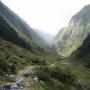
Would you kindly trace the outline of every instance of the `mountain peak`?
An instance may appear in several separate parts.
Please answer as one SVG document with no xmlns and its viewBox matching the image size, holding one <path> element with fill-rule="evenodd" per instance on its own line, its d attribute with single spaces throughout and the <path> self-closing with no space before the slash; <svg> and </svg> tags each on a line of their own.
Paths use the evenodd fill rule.
<svg viewBox="0 0 90 90">
<path fill-rule="evenodd" d="M 85 21 L 90 22 L 90 4 L 89 4 L 85 6 L 77 13 L 77 14 L 72 17 L 71 21 L 75 21 L 76 22 L 81 21 Z"/>
<path fill-rule="evenodd" d="M 85 8 L 82 9 L 88 9 L 89 8 L 90 10 L 90 4 L 89 4 L 83 7 Z"/>
</svg>

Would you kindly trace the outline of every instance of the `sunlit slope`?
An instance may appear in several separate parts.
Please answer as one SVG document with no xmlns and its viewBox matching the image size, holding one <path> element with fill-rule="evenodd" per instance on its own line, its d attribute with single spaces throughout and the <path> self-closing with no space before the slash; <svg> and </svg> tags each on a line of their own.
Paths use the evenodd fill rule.
<svg viewBox="0 0 90 90">
<path fill-rule="evenodd" d="M 84 63 L 86 67 L 90 68 L 90 35 L 88 35 L 86 39 L 84 41 L 82 45 L 71 55 L 71 59 L 73 60 L 73 59 L 78 62 Z"/>
<path fill-rule="evenodd" d="M 70 54 L 76 50 L 83 42 L 84 39 L 86 38 L 90 31 L 90 5 L 88 5 L 86 6 L 75 15 L 73 16 L 69 23 L 68 27 L 64 29 L 63 30 L 63 34 L 61 31 L 60 36 L 59 34 L 55 40 L 55 43 L 54 44 L 58 50 L 60 54 L 61 55 L 66 56 L 70 56 Z"/>
</svg>

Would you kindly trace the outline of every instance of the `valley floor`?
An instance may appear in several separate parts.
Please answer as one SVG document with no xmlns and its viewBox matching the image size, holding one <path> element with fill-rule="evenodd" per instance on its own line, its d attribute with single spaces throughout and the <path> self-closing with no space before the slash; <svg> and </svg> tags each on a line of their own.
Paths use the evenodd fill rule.
<svg viewBox="0 0 90 90">
<path fill-rule="evenodd" d="M 53 68 L 51 67 L 59 66 L 62 70 L 66 70 L 69 71 L 67 72 L 72 71 L 76 78 L 77 78 L 77 82 L 75 83 L 78 83 L 77 86 L 73 87 L 72 86 L 70 90 L 90 90 L 90 70 L 88 70 L 82 66 L 77 66 L 73 64 L 69 63 L 71 62 L 65 61 L 64 60 L 57 63 L 54 63 L 48 66 L 40 66 L 43 67 L 48 67 Z M 14 89 L 17 90 L 47 90 L 42 87 L 44 85 L 41 85 L 45 83 L 44 82 L 40 82 L 38 79 L 39 78 L 35 76 L 34 73 L 33 69 L 36 68 L 40 67 L 38 66 L 29 66 L 27 67 L 23 70 L 22 70 L 17 74 L 16 78 L 16 82 L 10 82 L 10 83 L 12 86 L 18 84 L 16 83 L 22 79 L 23 79 L 23 85 L 21 85 L 19 89 Z M 64 90 L 68 90 L 66 89 L 61 89 Z M 31 76 L 28 77 L 29 74 Z M 36 81 L 35 78 L 37 78 L 37 79 Z M 25 74 L 26 76 L 24 76 Z M 81 86 L 78 86 L 79 85 Z"/>
</svg>

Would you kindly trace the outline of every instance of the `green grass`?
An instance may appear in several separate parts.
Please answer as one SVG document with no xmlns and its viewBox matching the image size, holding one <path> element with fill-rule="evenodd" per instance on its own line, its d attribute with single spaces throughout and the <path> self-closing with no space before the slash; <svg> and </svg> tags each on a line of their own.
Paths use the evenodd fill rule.
<svg viewBox="0 0 90 90">
<path fill-rule="evenodd" d="M 77 64 L 69 64 L 71 65 L 67 64 L 63 64 L 59 63 L 58 64 L 60 67 L 61 68 L 64 70 L 69 71 L 67 72 L 72 71 L 72 73 L 76 76 L 77 80 L 81 80 L 85 81 L 88 88 L 90 88 L 90 71 L 86 68 L 82 66 L 84 65 L 80 64 L 75 65 Z"/>
<path fill-rule="evenodd" d="M 22 69 L 26 66 L 35 65 L 33 66 L 38 65 L 46 65 L 50 64 L 54 62 L 54 60 L 56 60 L 58 59 L 51 54 L 47 52 L 43 52 L 43 51 L 41 52 L 37 51 L 39 52 L 35 52 L 33 53 L 16 45 L 14 45 L 14 44 L 4 40 L 1 38 L 0 39 L 0 81 L 1 83 L 5 81 L 6 81 L 6 76 L 12 74 L 17 74 L 18 70 Z"/>
<path fill-rule="evenodd" d="M 43 66 L 39 67 L 36 67 L 35 72 L 35 73 L 38 77 L 40 81 L 41 80 L 45 83 L 44 86 L 45 90 L 70 90 L 71 86 L 75 85 L 74 84 L 75 78 L 76 78 L 74 74 L 70 71 L 69 72 L 63 69 L 59 66 L 58 65 L 54 67 L 48 67 L 50 66 L 46 67 L 41 67 Z"/>
</svg>

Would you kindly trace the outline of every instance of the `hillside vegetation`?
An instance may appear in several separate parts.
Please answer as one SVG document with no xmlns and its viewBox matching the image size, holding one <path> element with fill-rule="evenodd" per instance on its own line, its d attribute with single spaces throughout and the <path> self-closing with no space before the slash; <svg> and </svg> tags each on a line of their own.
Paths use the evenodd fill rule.
<svg viewBox="0 0 90 90">
<path fill-rule="evenodd" d="M 42 52 L 44 51 L 40 52 L 36 52 L 34 53 L 18 46 L 5 40 L 3 40 L 0 36 L 0 80 L 1 82 L 6 80 L 8 75 L 15 74 L 19 73 L 18 72 L 18 70 L 22 69 L 26 66 L 31 66 L 40 65 L 44 65 L 44 66 L 48 65 L 53 62 L 54 62 L 55 58 L 57 61 L 57 56 L 55 57 L 52 56 L 54 55 L 47 52 Z"/>
<path fill-rule="evenodd" d="M 88 35 L 86 39 L 84 41 L 82 45 L 75 51 L 74 52 L 73 54 L 72 52 L 71 59 L 71 60 L 75 60 L 73 61 L 79 63 L 77 62 L 82 63 L 83 63 L 85 67 L 90 68 L 90 35 Z"/>
</svg>

